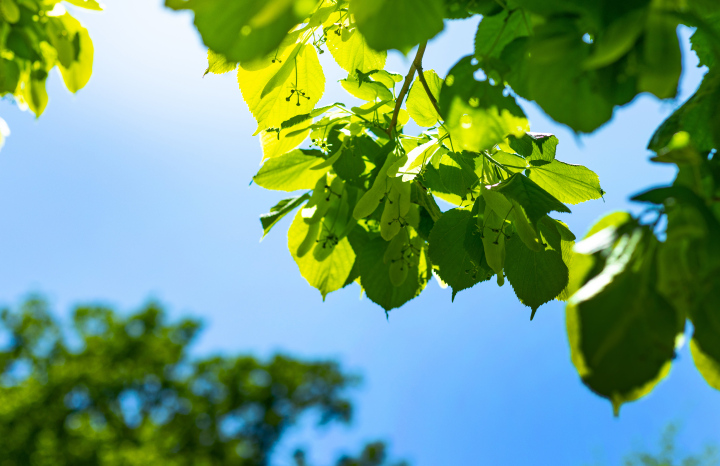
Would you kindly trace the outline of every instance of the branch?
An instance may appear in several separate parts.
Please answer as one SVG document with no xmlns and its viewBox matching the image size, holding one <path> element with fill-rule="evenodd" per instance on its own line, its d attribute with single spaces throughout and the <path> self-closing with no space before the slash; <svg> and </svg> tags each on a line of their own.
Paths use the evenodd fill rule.
<svg viewBox="0 0 720 466">
<path fill-rule="evenodd" d="M 397 99 L 392 119 L 390 126 L 387 130 L 387 134 L 391 136 L 396 126 L 401 106 L 408 92 L 415 73 L 417 68 L 417 64 L 422 62 L 422 58 L 425 52 L 427 41 L 419 45 L 416 56 L 405 79 L 403 86 Z"/>
</svg>

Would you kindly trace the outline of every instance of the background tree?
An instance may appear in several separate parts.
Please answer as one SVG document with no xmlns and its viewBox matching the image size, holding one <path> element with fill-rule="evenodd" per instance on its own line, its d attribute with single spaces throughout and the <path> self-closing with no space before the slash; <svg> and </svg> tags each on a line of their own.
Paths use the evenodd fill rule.
<svg viewBox="0 0 720 466">
<path fill-rule="evenodd" d="M 625 466 L 716 466 L 720 464 L 717 448 L 708 446 L 703 453 L 690 455 L 680 459 L 676 447 L 677 426 L 670 424 L 662 435 L 660 453 L 638 452 L 628 455 L 625 461 Z"/>
<path fill-rule="evenodd" d="M 358 382 L 358 378 L 343 373 L 335 362 L 305 362 L 279 355 L 264 363 L 250 356 L 189 358 L 188 347 L 201 328 L 194 319 L 168 324 L 161 306 L 151 304 L 126 318 L 105 307 L 79 307 L 74 310 L 70 331 L 66 331 L 50 314 L 45 301 L 34 297 L 23 304 L 19 312 L 1 311 L 2 332 L 10 337 L 0 352 L 0 464 L 4 466 L 46 465 L 269 465 L 273 448 L 287 430 L 305 413 L 318 413 L 320 424 L 350 421 L 352 408 L 344 392 Z M 376 443 L 367 446 L 357 458 L 340 458 L 338 465 L 379 466 L 387 464 L 384 444 Z M 298 451 L 295 462 L 303 464 L 304 455 Z"/>
</svg>

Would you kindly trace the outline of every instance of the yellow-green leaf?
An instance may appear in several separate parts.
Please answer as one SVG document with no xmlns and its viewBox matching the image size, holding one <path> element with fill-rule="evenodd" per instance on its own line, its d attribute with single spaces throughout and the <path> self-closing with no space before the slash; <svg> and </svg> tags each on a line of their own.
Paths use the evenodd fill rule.
<svg viewBox="0 0 720 466">
<path fill-rule="evenodd" d="M 302 216 L 302 212 L 298 212 L 288 232 L 288 247 L 302 275 L 310 285 L 319 290 L 324 300 L 328 293 L 343 288 L 355 262 L 355 254 L 347 238 L 341 239 L 334 247 L 331 253 L 321 261 L 316 260 L 313 254 L 306 254 L 301 257 L 297 257 L 297 252 L 306 237 L 311 226 L 306 223 Z"/>
<path fill-rule="evenodd" d="M 272 55 L 251 64 L 241 64 L 238 70 L 238 82 L 244 99 L 258 123 L 258 132 L 273 127 L 279 127 L 284 122 L 295 116 L 310 113 L 324 93 L 325 78 L 314 47 L 306 45 L 295 46 L 292 44 L 280 50 L 277 56 Z M 265 88 L 272 82 L 272 86 Z"/>
<path fill-rule="evenodd" d="M 440 118 L 424 87 L 417 77 L 408 95 L 406 106 L 410 115 L 419 126 L 430 127 L 437 124 Z M 443 81 L 434 70 L 424 71 L 424 76 L 431 92 L 436 101 L 439 99 Z"/>
<path fill-rule="evenodd" d="M 74 18 L 68 14 L 66 14 L 60 17 L 69 34 L 74 35 L 78 37 L 72 42 L 79 45 L 79 50 L 76 50 L 75 59 L 70 66 L 65 67 L 60 64 L 58 66 L 67 89 L 74 93 L 83 88 L 88 82 L 92 74 L 92 70 L 94 55 L 94 49 L 92 41 L 87 30 Z"/>
<path fill-rule="evenodd" d="M 326 171 L 320 170 L 311 170 L 311 167 L 322 162 L 322 158 L 307 154 L 300 150 L 294 150 L 286 154 L 269 159 L 265 162 L 257 174 L 253 178 L 254 182 L 267 189 L 286 191 L 293 191 L 303 189 L 312 189 L 320 178 L 325 175 Z"/>
</svg>

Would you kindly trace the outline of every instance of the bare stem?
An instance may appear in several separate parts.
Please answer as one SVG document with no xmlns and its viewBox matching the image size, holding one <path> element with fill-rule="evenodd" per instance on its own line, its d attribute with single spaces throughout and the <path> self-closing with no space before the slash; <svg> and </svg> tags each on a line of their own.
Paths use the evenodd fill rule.
<svg viewBox="0 0 720 466">
<path fill-rule="evenodd" d="M 422 62 L 422 58 L 425 52 L 427 42 L 420 44 L 414 60 L 406 77 L 399 95 L 397 99 L 392 119 L 390 126 L 387 130 L 388 135 L 392 136 L 394 130 L 397 124 L 400 109 L 405 98 L 408 92 L 417 68 L 417 64 Z"/>
</svg>

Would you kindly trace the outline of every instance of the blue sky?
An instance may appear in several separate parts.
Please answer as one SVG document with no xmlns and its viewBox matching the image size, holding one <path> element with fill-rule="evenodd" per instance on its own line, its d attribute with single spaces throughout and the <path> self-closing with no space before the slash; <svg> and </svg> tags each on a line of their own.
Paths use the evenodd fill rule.
<svg viewBox="0 0 720 466">
<path fill-rule="evenodd" d="M 679 439 L 682 449 L 697 450 L 707 442 L 719 443 L 720 395 L 705 385 L 684 347 L 670 375 L 647 399 L 625 406 L 619 419 L 613 418 L 610 404 L 583 387 L 570 361 L 561 302 L 544 305 L 531 323 L 528 309 L 518 303 L 510 287 L 486 283 L 459 294 L 452 305 L 450 292 L 431 283 L 422 295 L 386 319 L 383 311 L 361 295 L 356 285 L 330 295 L 326 302 L 302 279 L 286 248 L 286 220 L 261 243 L 258 216 L 284 196 L 248 185 L 261 160 L 259 144 L 251 135 L 255 127 L 232 75 L 201 77 L 206 65 L 205 52 L 188 16 L 165 10 L 159 0 L 108 0 L 106 12 L 80 14 L 95 41 L 95 73 L 86 89 L 72 96 L 54 73 L 49 82 L 50 105 L 39 121 L 3 101 L 0 111 L 13 132 L 0 154 L 0 291 L 0 302 L 13 306 L 30 292 L 42 292 L 63 315 L 73 303 L 102 301 L 129 312 L 151 298 L 167 304 L 173 316 L 200 316 L 208 326 L 194 349 L 197 354 L 251 352 L 266 357 L 278 351 L 309 358 L 338 358 L 346 369 L 364 374 L 365 382 L 353 395 L 357 409 L 353 425 L 314 431 L 306 421 L 278 448 L 275 464 L 285 465 L 295 444 L 310 446 L 312 459 L 327 462 L 341 451 L 354 451 L 364 440 L 390 439 L 394 455 L 411 460 L 415 466 L 487 464 L 520 465 L 618 464 L 625 453 L 639 446 L 654 447 L 665 424 L 677 420 L 683 427 Z M 601 200 L 574 207 L 574 215 L 563 217 L 579 235 L 607 211 L 627 208 L 628 195 L 673 178 L 673 170 L 648 163 L 645 145 L 655 127 L 677 106 L 642 95 L 593 136 L 579 138 L 541 115 L 532 105 L 525 105 L 535 131 L 556 133 L 560 139 L 558 159 L 586 165 L 598 173 L 607 195 Z M 424 66 L 444 75 L 458 57 L 470 52 L 476 20 L 450 23 L 447 32 L 429 45 Z M 336 81 L 344 77 L 326 54 L 327 101 L 348 100 Z M 692 94 L 702 75 L 688 52 L 681 100 Z M 404 74 L 410 64 L 400 55 L 392 55 L 389 67 Z"/>
</svg>

